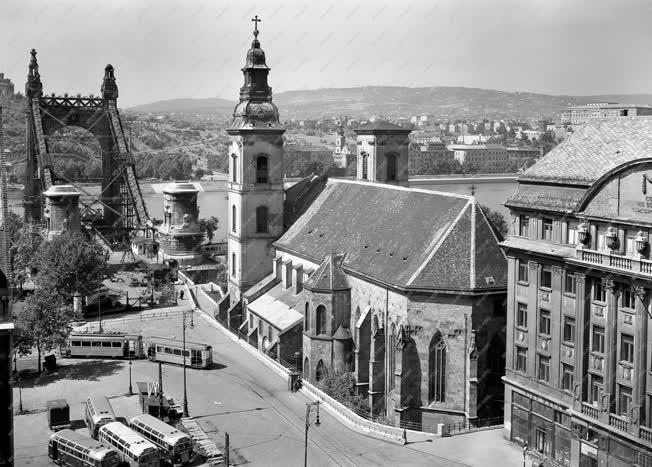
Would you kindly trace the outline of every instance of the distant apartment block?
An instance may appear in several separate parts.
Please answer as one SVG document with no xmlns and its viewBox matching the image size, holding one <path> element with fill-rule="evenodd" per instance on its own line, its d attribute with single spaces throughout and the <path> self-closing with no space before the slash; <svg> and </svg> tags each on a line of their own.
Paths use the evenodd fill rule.
<svg viewBox="0 0 652 467">
<path fill-rule="evenodd" d="M 409 175 L 417 175 L 427 173 L 427 169 L 432 166 L 434 162 L 453 159 L 453 154 L 442 141 L 432 137 L 418 138 L 412 141 L 409 146 L 409 160 L 408 167 Z"/>
<path fill-rule="evenodd" d="M 508 171 L 515 163 L 520 164 L 531 158 L 538 159 L 542 155 L 540 149 L 520 148 L 513 148 L 507 147 L 497 144 L 452 144 L 447 147 L 453 154 L 454 159 L 464 165 L 473 165 L 483 167 L 483 172 L 492 173 L 503 173 Z"/>
<path fill-rule="evenodd" d="M 5 78 L 4 73 L 0 73 L 0 97 L 12 97 L 14 94 L 14 85 L 9 78 Z"/>
<path fill-rule="evenodd" d="M 433 115 L 427 114 L 425 114 L 421 115 L 412 116 L 411 121 L 415 126 L 420 127 L 427 126 L 432 124 L 434 119 Z"/>
<path fill-rule="evenodd" d="M 652 115 L 652 106 L 644 105 L 636 105 L 612 103 L 593 103 L 581 106 L 572 106 L 563 110 L 561 114 L 561 125 L 581 125 L 593 119 L 600 118 L 627 117 L 648 115 Z"/>
</svg>

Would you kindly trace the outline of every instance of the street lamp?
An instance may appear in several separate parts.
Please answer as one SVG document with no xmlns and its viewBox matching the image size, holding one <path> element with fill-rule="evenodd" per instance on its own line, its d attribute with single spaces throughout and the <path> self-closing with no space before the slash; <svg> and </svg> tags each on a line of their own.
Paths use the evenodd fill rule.
<svg viewBox="0 0 652 467">
<path fill-rule="evenodd" d="M 129 386 L 128 391 L 130 396 L 134 395 L 133 394 L 132 383 L 132 367 L 131 354 L 129 354 Z"/>
<path fill-rule="evenodd" d="M 186 375 L 186 347 L 185 343 L 186 343 L 185 339 L 186 329 L 186 311 L 184 308 L 183 315 L 183 324 L 182 328 L 183 330 L 182 334 L 183 338 L 183 390 L 184 394 L 183 399 L 183 413 L 184 417 L 189 417 L 187 396 Z"/>
<path fill-rule="evenodd" d="M 310 423 L 310 415 L 314 408 L 316 413 L 316 418 L 315 425 L 318 426 L 320 425 L 319 410 L 319 406 L 320 402 L 316 401 L 308 404 L 306 406 L 305 432 L 304 455 L 304 467 L 307 467 L 307 454 L 308 438 L 308 434 Z"/>
<path fill-rule="evenodd" d="M 299 363 L 300 351 L 299 353 L 298 351 L 294 353 L 295 359 L 295 365 L 298 372 L 299 370 Z"/>
<path fill-rule="evenodd" d="M 528 448 L 528 442 L 527 439 L 524 443 L 523 450 L 522 449 L 523 455 L 523 467 L 527 466 L 526 465 L 526 455 Z"/>
</svg>

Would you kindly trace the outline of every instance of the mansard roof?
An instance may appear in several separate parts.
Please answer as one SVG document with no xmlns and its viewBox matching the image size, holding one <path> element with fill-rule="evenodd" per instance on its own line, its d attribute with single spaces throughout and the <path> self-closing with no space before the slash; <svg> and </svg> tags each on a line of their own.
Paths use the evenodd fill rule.
<svg viewBox="0 0 652 467">
<path fill-rule="evenodd" d="M 318 264 L 334 250 L 345 255 L 341 266 L 345 273 L 404 290 L 463 291 L 504 288 L 506 284 L 506 262 L 495 235 L 473 197 L 462 195 L 358 181 L 330 179 L 316 199 L 276 243 L 276 248 Z"/>
<path fill-rule="evenodd" d="M 644 117 L 622 117 L 591 120 L 580 128 L 552 150 L 544 157 L 519 177 L 519 182 L 553 183 L 588 187 L 609 171 L 621 165 L 638 159 L 652 156 L 652 116 Z"/>
<path fill-rule="evenodd" d="M 303 286 L 307 289 L 315 291 L 334 291 L 350 289 L 346 276 L 341 267 L 344 260 L 345 255 L 341 254 L 331 253 L 326 258 L 319 267 L 310 277 Z"/>
</svg>

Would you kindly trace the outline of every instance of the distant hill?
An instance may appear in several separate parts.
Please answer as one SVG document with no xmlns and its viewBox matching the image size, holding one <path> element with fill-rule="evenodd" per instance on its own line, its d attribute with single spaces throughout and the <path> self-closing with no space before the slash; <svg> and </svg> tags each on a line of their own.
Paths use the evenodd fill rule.
<svg viewBox="0 0 652 467">
<path fill-rule="evenodd" d="M 436 118 L 451 119 L 511 118 L 515 119 L 558 118 L 561 109 L 566 106 L 584 104 L 592 102 L 614 102 L 652 105 L 652 94 L 632 95 L 560 96 L 523 92 L 507 92 L 475 88 L 455 87 L 424 87 L 420 88 L 375 86 L 289 91 L 274 94 L 274 101 L 279 107 L 282 119 L 299 118 L 319 119 L 323 116 L 348 115 L 354 117 L 368 117 L 372 115 L 383 115 L 389 117 L 408 116 L 418 114 L 433 114 Z M 166 113 L 211 113 L 227 116 L 232 113 L 235 102 L 223 99 L 212 98 L 208 99 L 179 99 L 163 101 L 143 105 L 129 109 L 137 112 Z"/>
</svg>

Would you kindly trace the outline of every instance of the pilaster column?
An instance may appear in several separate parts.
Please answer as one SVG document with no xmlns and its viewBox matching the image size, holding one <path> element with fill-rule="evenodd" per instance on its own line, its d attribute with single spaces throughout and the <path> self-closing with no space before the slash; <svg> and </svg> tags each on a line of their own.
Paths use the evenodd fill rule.
<svg viewBox="0 0 652 467">
<path fill-rule="evenodd" d="M 590 334 L 589 325 L 590 320 L 587 320 L 586 311 L 587 298 L 586 295 L 586 274 L 576 273 L 576 288 L 575 317 L 576 323 L 574 371 L 574 385 L 573 390 L 575 410 L 581 411 L 581 403 L 585 399 L 586 389 L 585 373 L 586 371 L 586 356 L 588 353 L 588 338 Z"/>
<path fill-rule="evenodd" d="M 634 368 L 632 410 L 630 417 L 633 424 L 640 425 L 644 420 L 645 415 L 646 393 L 645 395 L 647 372 L 648 365 L 647 358 L 648 326 L 648 290 L 643 287 L 636 286 L 634 289 L 636 295 L 635 300 L 635 307 L 636 311 L 635 320 L 635 333 Z"/>
<path fill-rule="evenodd" d="M 617 323 L 618 303 L 617 305 L 618 293 L 615 287 L 614 281 L 610 279 L 606 279 L 602 281 L 606 291 L 605 328 L 605 352 L 604 389 L 602 397 L 602 414 L 608 423 L 609 413 L 615 412 L 615 389 L 617 350 Z"/>
<path fill-rule="evenodd" d="M 529 270 L 529 277 L 528 298 L 527 302 L 528 308 L 528 327 L 527 340 L 528 344 L 527 363 L 527 375 L 536 380 L 536 363 L 537 335 L 538 306 L 539 302 L 540 268 L 540 264 L 536 262 L 529 262 L 528 266 Z"/>
<path fill-rule="evenodd" d="M 560 366 L 560 350 L 561 332 L 562 326 L 551 323 L 562 323 L 561 310 L 561 296 L 563 288 L 563 271 L 560 267 L 552 266 L 552 289 L 550 295 L 551 336 L 549 346 L 551 358 L 550 367 L 550 385 L 554 387 L 560 387 L 559 381 L 560 375 L 560 371 L 556 371 Z"/>
</svg>

